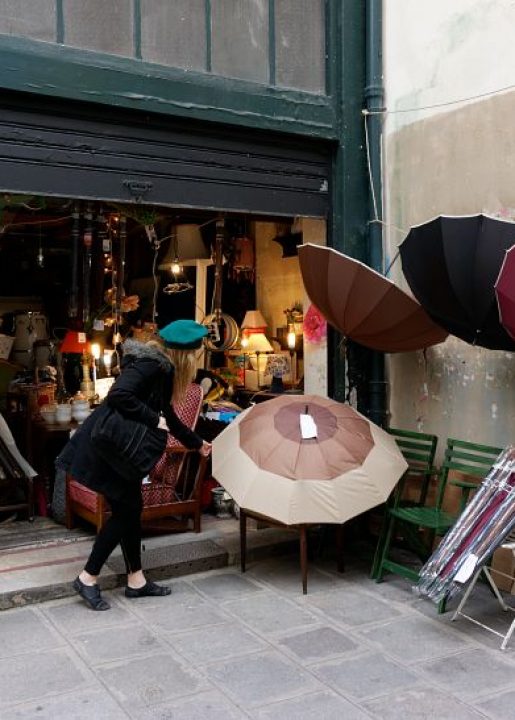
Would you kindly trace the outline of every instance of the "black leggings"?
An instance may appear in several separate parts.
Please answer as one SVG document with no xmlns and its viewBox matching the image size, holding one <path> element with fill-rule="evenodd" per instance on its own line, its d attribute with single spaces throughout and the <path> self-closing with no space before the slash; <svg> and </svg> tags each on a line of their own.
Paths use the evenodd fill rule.
<svg viewBox="0 0 515 720">
<path fill-rule="evenodd" d="M 124 497 L 118 500 L 106 497 L 110 505 L 112 513 L 96 537 L 91 553 L 84 569 L 90 574 L 95 576 L 99 574 L 104 564 L 117 545 L 121 545 L 126 567 L 128 573 L 133 573 L 142 569 L 141 560 L 141 528 L 142 498 L 140 485 L 136 483 L 128 483 Z"/>
</svg>

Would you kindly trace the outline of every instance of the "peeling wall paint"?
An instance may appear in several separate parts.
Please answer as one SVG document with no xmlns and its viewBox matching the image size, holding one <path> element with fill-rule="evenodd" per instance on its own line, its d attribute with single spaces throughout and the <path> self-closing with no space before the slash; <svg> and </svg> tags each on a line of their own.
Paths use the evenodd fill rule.
<svg viewBox="0 0 515 720">
<path fill-rule="evenodd" d="M 388 262 L 396 256 L 397 247 L 411 226 L 441 214 L 506 213 L 506 208 L 515 208 L 515 141 L 510 120 L 515 111 L 515 91 L 506 91 L 477 100 L 387 116 L 384 128 L 384 172 L 386 207 L 385 255 Z M 510 0 L 457 0 L 451 4 L 437 0 L 423 9 L 408 0 L 385 4 L 385 35 L 387 104 L 390 109 L 425 106 L 489 92 L 513 84 L 515 3 Z M 502 446 L 515 440 L 515 354 L 470 346 L 452 336 L 443 344 L 423 352 L 388 356 L 389 400 L 392 425 L 436 433 L 440 439 L 440 453 L 447 436 Z M 409 291 L 398 258 L 388 276 Z"/>
</svg>

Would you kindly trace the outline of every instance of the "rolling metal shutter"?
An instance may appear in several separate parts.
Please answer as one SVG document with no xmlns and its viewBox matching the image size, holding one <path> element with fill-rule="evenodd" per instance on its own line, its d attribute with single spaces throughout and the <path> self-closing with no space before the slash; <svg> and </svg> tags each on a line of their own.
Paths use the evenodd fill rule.
<svg viewBox="0 0 515 720">
<path fill-rule="evenodd" d="M 101 112 L 94 106 L 46 101 L 21 95 L 0 100 L 0 191 L 6 192 L 201 208 L 283 215 L 326 216 L 329 208 L 330 147 L 321 143 L 268 132 L 242 131 L 215 125 L 189 123 L 147 114 L 123 112 L 116 108 Z"/>
</svg>

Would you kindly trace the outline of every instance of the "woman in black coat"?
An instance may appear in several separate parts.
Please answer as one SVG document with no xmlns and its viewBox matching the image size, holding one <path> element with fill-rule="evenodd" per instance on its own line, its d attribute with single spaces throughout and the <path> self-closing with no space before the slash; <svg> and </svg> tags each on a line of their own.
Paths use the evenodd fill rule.
<svg viewBox="0 0 515 720">
<path fill-rule="evenodd" d="M 130 598 L 170 594 L 170 589 L 146 580 L 141 567 L 141 518 L 142 506 L 141 483 L 129 480 L 116 472 L 97 452 L 91 440 L 91 431 L 101 414 L 115 407 L 122 416 L 138 421 L 152 427 L 159 427 L 168 431 L 189 449 L 196 449 L 203 455 L 208 456 L 212 446 L 181 422 L 173 410 L 170 400 L 180 401 L 195 373 L 195 354 L 207 332 L 204 326 L 189 320 L 179 320 L 169 325 L 160 332 L 164 347 L 157 342 L 143 343 L 128 339 L 123 346 L 122 372 L 109 392 L 103 405 L 85 421 L 72 437 L 58 458 L 56 464 L 89 488 L 104 495 L 111 506 L 111 515 L 98 534 L 86 566 L 73 583 L 73 587 L 93 610 L 107 610 L 111 606 L 102 598 L 97 579 L 103 565 L 117 545 L 121 545 L 128 576 L 125 594 Z"/>
</svg>

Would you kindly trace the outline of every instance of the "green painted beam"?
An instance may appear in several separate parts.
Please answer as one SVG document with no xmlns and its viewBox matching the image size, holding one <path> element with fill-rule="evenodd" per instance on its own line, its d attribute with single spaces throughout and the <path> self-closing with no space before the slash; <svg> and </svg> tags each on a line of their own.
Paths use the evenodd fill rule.
<svg viewBox="0 0 515 720">
<path fill-rule="evenodd" d="M 151 113 L 157 113 L 325 139 L 335 139 L 337 135 L 336 114 L 332 99 L 325 96 L 276 88 L 203 74 L 163 67 L 133 59 L 99 54 L 61 46 L 18 38 L 3 36 L 0 41 L 0 88 L 140 110 Z"/>
<path fill-rule="evenodd" d="M 329 52 L 327 70 L 328 89 L 334 98 L 338 122 L 337 129 L 338 137 L 333 160 L 332 187 L 332 211 L 329 221 L 329 239 L 331 246 L 348 255 L 366 262 L 367 244 L 368 194 L 363 120 L 362 115 L 365 78 L 365 18 L 364 3 L 353 0 L 327 0 L 329 43 Z M 332 330 L 329 335 L 329 375 L 331 396 L 340 401 L 345 400 L 348 390 L 345 363 L 346 356 L 352 368 L 361 368 L 361 360 L 356 354 L 363 350 L 349 341 L 343 346 L 341 335 Z"/>
</svg>

